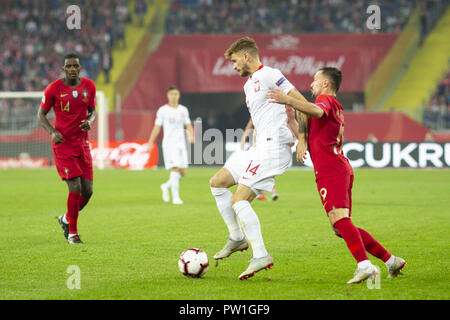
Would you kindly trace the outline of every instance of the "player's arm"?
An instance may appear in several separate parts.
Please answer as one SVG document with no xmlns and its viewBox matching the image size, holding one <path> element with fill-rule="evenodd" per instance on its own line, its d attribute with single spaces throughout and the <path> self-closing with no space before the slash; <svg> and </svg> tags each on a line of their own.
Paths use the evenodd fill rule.
<svg viewBox="0 0 450 320">
<path fill-rule="evenodd" d="M 161 129 L 161 125 L 157 125 L 155 124 L 150 135 L 148 142 L 147 150 L 150 152 L 153 150 L 153 144 L 159 134 Z"/>
<path fill-rule="evenodd" d="M 84 131 L 88 131 L 91 129 L 94 122 L 96 118 L 96 113 L 95 109 L 90 109 L 92 110 L 88 110 L 87 117 L 86 119 L 81 121 L 81 123 L 80 128 Z"/>
<path fill-rule="evenodd" d="M 298 111 L 302 112 L 302 113 L 314 118 L 320 118 L 324 115 L 324 111 L 318 106 L 313 103 L 309 102 L 298 92 L 298 94 L 304 99 L 299 99 L 290 95 L 285 94 L 282 90 L 274 89 L 268 92 L 267 98 L 272 100 L 270 102 L 289 105 Z"/>
<path fill-rule="evenodd" d="M 64 141 L 62 134 L 51 125 L 47 117 L 47 115 L 49 111 L 44 109 L 41 106 L 38 111 L 38 121 L 43 128 L 50 134 L 53 141 L 56 144 L 60 143 Z"/>
<path fill-rule="evenodd" d="M 39 124 L 50 134 L 53 141 L 56 144 L 60 143 L 64 141 L 62 134 L 51 125 L 47 117 L 48 112 L 50 111 L 54 103 L 53 94 L 53 90 L 54 90 L 52 86 L 48 86 L 45 91 L 39 109 L 38 107 L 38 112 L 37 116 Z"/>
<path fill-rule="evenodd" d="M 81 120 L 80 128 L 84 131 L 90 131 L 97 115 L 95 108 L 97 104 L 97 90 L 95 86 L 95 84 L 92 80 L 91 91 L 91 97 L 89 101 L 88 110 L 87 115 L 85 120 Z"/>
<path fill-rule="evenodd" d="M 243 135 L 241 139 L 240 145 L 242 150 L 244 150 L 245 143 L 247 139 L 250 135 L 251 132 L 254 127 L 253 123 L 252 118 L 250 118 L 245 128 Z"/>
<path fill-rule="evenodd" d="M 295 113 L 295 117 L 297 125 L 296 129 L 298 141 L 296 151 L 297 161 L 302 164 L 306 158 L 306 153 L 308 149 L 307 139 L 308 125 L 309 121 L 308 115 L 300 111 L 296 110 Z M 296 89 L 292 89 L 288 94 L 289 97 L 302 101 L 307 102 L 306 98 Z"/>
<path fill-rule="evenodd" d="M 189 136 L 189 139 L 190 143 L 194 143 L 195 141 L 194 132 L 193 127 L 191 123 L 189 123 L 185 125 L 187 131 Z"/>
</svg>

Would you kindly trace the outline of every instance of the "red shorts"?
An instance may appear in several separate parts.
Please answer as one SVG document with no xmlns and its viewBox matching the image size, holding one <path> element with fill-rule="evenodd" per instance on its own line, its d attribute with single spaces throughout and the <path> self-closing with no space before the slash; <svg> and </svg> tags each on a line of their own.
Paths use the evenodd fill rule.
<svg viewBox="0 0 450 320">
<path fill-rule="evenodd" d="M 63 180 L 70 179 L 77 177 L 80 177 L 93 180 L 93 172 L 92 159 L 90 151 L 89 144 L 69 144 L 63 141 L 61 144 L 53 145 L 52 148 L 54 158 L 54 162 L 57 169 L 58 173 Z"/>
<path fill-rule="evenodd" d="M 354 177 L 352 173 L 351 175 L 346 175 L 330 177 L 322 177 L 316 179 L 317 186 L 322 203 L 324 208 L 327 213 L 333 209 L 342 208 L 349 208 L 349 216 L 351 216 L 351 208 L 352 204 L 351 199 L 351 195 Z"/>
</svg>

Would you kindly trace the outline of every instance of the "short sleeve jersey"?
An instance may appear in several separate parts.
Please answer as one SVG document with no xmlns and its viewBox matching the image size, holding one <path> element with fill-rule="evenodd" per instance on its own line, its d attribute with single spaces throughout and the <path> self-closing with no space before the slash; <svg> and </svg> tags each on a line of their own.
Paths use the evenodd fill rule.
<svg viewBox="0 0 450 320">
<path fill-rule="evenodd" d="M 316 177 L 330 176 L 334 176 L 346 174 L 350 174 L 353 172 L 348 160 L 344 155 L 342 150 L 344 137 L 344 118 L 343 109 L 340 103 L 334 96 L 326 95 L 321 95 L 315 100 L 315 104 L 324 111 L 323 117 L 316 119 L 310 117 L 309 127 L 308 142 L 309 150 L 314 167 Z"/>
<path fill-rule="evenodd" d="M 96 89 L 95 84 L 92 80 L 82 77 L 78 86 L 74 88 L 67 86 L 61 78 L 48 85 L 44 92 L 40 107 L 49 112 L 53 108 L 55 115 L 55 129 L 61 133 L 66 142 L 71 143 L 85 143 L 88 138 L 88 133 L 80 129 L 81 121 L 87 119 L 88 110 L 93 110 L 96 106 Z"/>
<path fill-rule="evenodd" d="M 164 131 L 163 142 L 164 145 L 168 145 L 174 144 L 185 143 L 185 125 L 191 124 L 189 116 L 189 112 L 187 108 L 183 105 L 179 104 L 177 108 L 172 107 L 166 104 L 160 107 L 157 112 L 155 121 L 155 125 L 162 126 Z"/>
<path fill-rule="evenodd" d="M 286 94 L 295 88 L 283 75 L 278 69 L 265 66 L 261 66 L 258 70 L 254 72 L 244 85 L 244 89 L 246 97 L 246 103 L 257 134 L 257 140 L 267 138 L 273 138 L 282 143 L 293 143 L 293 137 L 287 126 L 287 117 L 284 105 L 269 102 L 266 97 L 269 89 L 280 89 Z"/>
</svg>

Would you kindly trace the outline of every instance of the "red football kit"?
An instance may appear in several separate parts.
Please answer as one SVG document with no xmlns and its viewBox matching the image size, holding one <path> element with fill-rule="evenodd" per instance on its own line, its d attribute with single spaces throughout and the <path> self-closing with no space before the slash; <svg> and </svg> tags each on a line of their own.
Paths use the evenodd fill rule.
<svg viewBox="0 0 450 320">
<path fill-rule="evenodd" d="M 64 139 L 63 142 L 56 144 L 52 141 L 52 149 L 57 170 L 62 179 L 69 179 L 80 176 L 81 178 L 93 179 L 92 159 L 88 142 L 88 132 L 82 130 L 80 127 L 82 120 L 86 120 L 88 111 L 95 109 L 96 103 L 96 90 L 95 83 L 89 79 L 82 77 L 77 87 L 72 88 L 65 84 L 63 79 L 59 79 L 47 86 L 40 107 L 47 111 L 53 108 L 55 113 L 55 129 L 61 133 Z"/>
<path fill-rule="evenodd" d="M 340 103 L 334 96 L 326 95 L 321 95 L 315 100 L 315 104 L 324 111 L 323 117 L 316 119 L 310 117 L 309 126 L 308 143 L 310 155 L 314 166 L 317 186 L 324 207 L 327 213 L 334 208 L 349 208 L 351 215 L 351 192 L 353 181 L 353 170 L 348 160 L 344 155 L 342 149 L 343 144 L 344 120 L 343 109 Z"/>
</svg>

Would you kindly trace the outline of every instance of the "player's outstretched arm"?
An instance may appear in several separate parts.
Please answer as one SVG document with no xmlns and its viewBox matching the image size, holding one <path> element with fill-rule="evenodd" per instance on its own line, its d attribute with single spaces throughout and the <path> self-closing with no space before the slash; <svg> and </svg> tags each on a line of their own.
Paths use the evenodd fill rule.
<svg viewBox="0 0 450 320">
<path fill-rule="evenodd" d="M 273 89 L 268 91 L 267 98 L 273 103 L 286 104 L 303 113 L 314 118 L 321 118 L 325 112 L 321 108 L 317 106 L 313 103 L 311 103 L 305 100 L 301 100 L 293 97 L 286 94 L 282 91 L 278 89 Z"/>
<path fill-rule="evenodd" d="M 51 125 L 47 117 L 48 111 L 40 107 L 38 111 L 38 121 L 43 128 L 50 134 L 53 141 L 56 144 L 60 143 L 64 141 L 62 134 Z"/>
<path fill-rule="evenodd" d="M 153 148 L 153 143 L 156 139 L 159 133 L 160 133 L 161 127 L 160 125 L 155 125 L 153 129 L 152 130 L 148 143 L 147 148 L 148 151 L 151 152 Z"/>
</svg>

